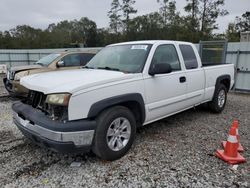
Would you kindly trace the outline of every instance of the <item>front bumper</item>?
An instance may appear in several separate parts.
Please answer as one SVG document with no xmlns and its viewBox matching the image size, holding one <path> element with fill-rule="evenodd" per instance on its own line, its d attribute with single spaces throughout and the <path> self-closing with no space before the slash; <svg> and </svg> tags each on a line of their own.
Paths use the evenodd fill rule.
<svg viewBox="0 0 250 188">
<path fill-rule="evenodd" d="M 11 84 L 9 80 L 5 77 L 4 79 L 3 77 L 3 82 L 5 87 L 8 92 L 12 92 L 13 85 Z"/>
<path fill-rule="evenodd" d="M 13 104 L 12 108 L 14 112 L 13 117 L 14 122 L 20 130 L 26 137 L 30 139 L 38 145 L 49 148 L 51 150 L 63 153 L 80 152 L 87 152 L 91 147 L 95 129 L 96 125 L 95 121 L 88 120 L 84 120 L 70 121 L 65 123 L 54 121 L 47 117 L 43 112 L 21 102 L 17 102 Z"/>
</svg>

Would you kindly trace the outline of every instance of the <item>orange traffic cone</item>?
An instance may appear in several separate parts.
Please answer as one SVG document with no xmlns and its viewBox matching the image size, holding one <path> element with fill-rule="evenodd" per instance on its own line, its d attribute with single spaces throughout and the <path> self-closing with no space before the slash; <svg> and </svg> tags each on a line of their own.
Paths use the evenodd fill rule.
<svg viewBox="0 0 250 188">
<path fill-rule="evenodd" d="M 236 129 L 236 135 L 238 142 L 238 150 L 239 152 L 243 152 L 244 150 L 243 146 L 240 144 L 240 138 L 238 130 L 238 120 L 234 120 L 232 127 L 235 127 Z M 223 148 L 225 149 L 226 143 L 226 141 L 222 141 Z"/>
<path fill-rule="evenodd" d="M 238 141 L 236 135 L 236 129 L 237 128 L 233 127 L 230 129 L 230 133 L 229 135 L 225 146 L 225 150 L 217 150 L 215 154 L 217 157 L 229 163 L 230 164 L 236 164 L 246 162 L 245 158 L 239 154 L 237 150 L 238 148 Z"/>
</svg>

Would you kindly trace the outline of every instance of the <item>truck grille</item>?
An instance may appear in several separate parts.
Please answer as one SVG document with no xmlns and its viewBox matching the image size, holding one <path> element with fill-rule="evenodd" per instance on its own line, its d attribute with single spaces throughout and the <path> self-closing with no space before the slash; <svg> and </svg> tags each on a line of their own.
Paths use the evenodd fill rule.
<svg viewBox="0 0 250 188">
<path fill-rule="evenodd" d="M 43 110 L 46 110 L 46 105 L 45 107 L 46 94 L 45 96 L 42 92 L 34 91 L 30 90 L 27 97 L 27 104 L 28 104 L 35 108 Z"/>
<path fill-rule="evenodd" d="M 54 120 L 66 122 L 68 119 L 68 107 L 66 106 L 61 106 L 51 105 L 46 103 L 46 97 L 48 96 L 41 92 L 30 90 L 29 92 L 25 103 L 32 106 L 32 107 L 40 110 L 43 112 L 49 117 Z"/>
</svg>

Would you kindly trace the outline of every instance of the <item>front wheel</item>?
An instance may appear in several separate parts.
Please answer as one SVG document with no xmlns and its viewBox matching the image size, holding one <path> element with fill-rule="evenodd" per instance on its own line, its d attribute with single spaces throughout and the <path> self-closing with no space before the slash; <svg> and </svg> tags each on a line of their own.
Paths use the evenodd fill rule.
<svg viewBox="0 0 250 188">
<path fill-rule="evenodd" d="M 136 131 L 136 122 L 134 116 L 130 110 L 125 107 L 121 106 L 117 106 L 108 109 L 101 113 L 97 118 L 97 128 L 95 134 L 93 146 L 93 151 L 96 155 L 105 160 L 110 160 L 110 161 L 118 159 L 125 155 L 132 145 L 135 137 Z"/>
<path fill-rule="evenodd" d="M 226 89 L 225 85 L 221 84 L 216 88 L 213 99 L 209 104 L 209 108 L 210 108 L 212 112 L 216 113 L 220 113 L 224 108 L 226 103 L 227 97 L 227 87 Z"/>
</svg>

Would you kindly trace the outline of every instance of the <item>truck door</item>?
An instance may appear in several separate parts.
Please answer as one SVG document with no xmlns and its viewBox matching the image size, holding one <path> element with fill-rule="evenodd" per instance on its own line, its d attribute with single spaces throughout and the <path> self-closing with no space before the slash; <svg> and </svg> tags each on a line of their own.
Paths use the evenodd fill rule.
<svg viewBox="0 0 250 188">
<path fill-rule="evenodd" d="M 201 62 L 199 63 L 198 61 L 199 57 L 198 52 L 196 55 L 192 46 L 190 45 L 185 44 L 181 44 L 179 45 L 181 53 L 182 54 L 186 70 L 186 74 L 187 90 L 187 96 L 185 105 L 188 107 L 201 103 L 203 101 L 205 84 L 205 75 L 204 70 L 201 66 Z"/>
<path fill-rule="evenodd" d="M 156 49 L 154 54 L 152 60 L 150 67 L 151 67 L 155 64 L 160 63 L 166 63 L 170 65 L 172 69 L 171 73 L 162 74 L 158 74 L 153 76 L 148 75 L 144 77 L 145 81 L 146 99 L 147 99 L 146 104 L 147 111 L 148 113 L 146 121 L 149 122 L 169 115 L 182 109 L 186 98 L 186 89 L 187 85 L 186 80 L 186 76 L 185 72 L 181 67 L 180 61 L 175 47 L 173 44 L 166 44 L 162 45 L 159 45 Z"/>
</svg>

